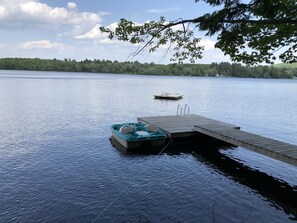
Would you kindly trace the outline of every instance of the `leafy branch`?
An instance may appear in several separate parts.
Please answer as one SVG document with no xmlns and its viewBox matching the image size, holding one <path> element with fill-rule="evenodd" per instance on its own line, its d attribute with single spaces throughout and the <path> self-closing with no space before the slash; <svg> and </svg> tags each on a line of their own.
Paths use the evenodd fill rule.
<svg viewBox="0 0 297 223">
<path fill-rule="evenodd" d="M 272 63 L 276 58 L 275 52 L 279 52 L 279 58 L 284 62 L 291 63 L 297 61 L 297 5 L 295 0 L 253 0 L 245 4 L 238 0 L 203 0 L 212 6 L 222 6 L 222 9 L 191 19 L 179 19 L 175 21 L 167 21 L 162 16 L 159 21 L 152 21 L 141 24 L 137 24 L 124 18 L 119 21 L 117 28 L 113 30 L 103 27 L 100 28 L 101 31 L 107 33 L 110 39 L 115 38 L 122 41 L 126 41 L 140 46 L 135 55 L 137 55 L 146 49 L 150 52 L 154 52 L 159 48 L 163 46 L 170 48 L 172 45 L 175 52 L 171 60 L 181 62 L 187 59 L 194 63 L 196 59 L 201 58 L 204 47 L 200 45 L 201 38 L 195 36 L 194 30 L 205 31 L 207 36 L 215 36 L 217 40 L 215 47 L 220 49 L 234 61 L 249 64 L 255 64 L 263 62 Z"/>
</svg>

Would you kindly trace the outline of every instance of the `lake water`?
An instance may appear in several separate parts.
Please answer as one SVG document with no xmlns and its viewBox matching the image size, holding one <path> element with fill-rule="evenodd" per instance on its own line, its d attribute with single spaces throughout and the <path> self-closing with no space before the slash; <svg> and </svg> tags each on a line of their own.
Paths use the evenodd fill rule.
<svg viewBox="0 0 297 223">
<path fill-rule="evenodd" d="M 240 126 L 244 130 L 297 145 L 297 80 L 273 80 L 222 78 L 166 77 L 131 75 L 12 71 L 0 71 L 0 222 L 297 222 L 297 168 L 241 148 L 208 147 L 200 146 L 191 149 L 182 147 L 176 152 L 167 151 L 159 155 L 123 154 L 113 147 L 109 141 L 111 124 L 132 121 L 141 116 L 164 115 L 174 115 L 178 104 L 190 106 L 190 113 L 197 114 Z M 159 92 L 179 92 L 185 97 L 179 101 L 154 100 L 152 95 Z"/>
</svg>

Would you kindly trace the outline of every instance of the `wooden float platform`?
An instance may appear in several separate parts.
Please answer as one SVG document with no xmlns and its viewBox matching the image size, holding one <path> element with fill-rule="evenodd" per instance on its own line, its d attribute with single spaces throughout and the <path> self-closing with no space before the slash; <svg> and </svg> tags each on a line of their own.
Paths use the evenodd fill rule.
<svg viewBox="0 0 297 223">
<path fill-rule="evenodd" d="M 159 99 L 172 100 L 178 100 L 182 98 L 183 96 L 183 95 L 176 93 L 171 94 L 173 93 L 163 93 L 161 94 L 155 94 L 154 97 L 155 99 Z"/>
<path fill-rule="evenodd" d="M 171 139 L 182 137 L 184 138 L 196 136 L 200 134 L 220 140 L 233 145 L 242 147 L 278 160 L 297 166 L 297 146 L 287 143 L 265 137 L 240 130 L 240 127 L 197 115 L 175 115 L 171 116 L 163 116 L 141 117 L 137 118 L 139 122 L 147 124 L 154 124 L 167 133 Z"/>
</svg>

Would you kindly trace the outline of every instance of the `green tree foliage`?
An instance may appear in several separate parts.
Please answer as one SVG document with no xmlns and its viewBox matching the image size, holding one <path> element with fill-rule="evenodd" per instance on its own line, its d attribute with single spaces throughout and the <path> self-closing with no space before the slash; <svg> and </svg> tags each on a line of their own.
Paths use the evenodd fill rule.
<svg viewBox="0 0 297 223">
<path fill-rule="evenodd" d="M 297 61 L 297 4 L 296 0 L 252 0 L 248 1 L 232 0 L 199 0 L 206 2 L 214 8 L 213 12 L 205 14 L 193 19 L 181 19 L 174 21 L 167 21 L 162 16 L 159 21 L 152 21 L 139 25 L 125 19 L 120 20 L 116 29 L 112 30 L 101 26 L 100 30 L 109 34 L 110 39 L 116 38 L 123 41 L 128 41 L 133 44 L 143 44 L 136 53 L 137 54 L 147 48 L 151 53 L 161 46 L 166 44 L 175 51 L 172 60 L 180 62 L 188 59 L 192 62 L 202 57 L 203 46 L 199 45 L 201 38 L 195 37 L 194 30 L 204 31 L 209 36 L 217 36 L 217 42 L 215 46 L 231 57 L 234 62 L 241 62 L 252 65 L 264 62 L 271 63 L 275 60 L 277 52 L 280 52 L 278 57 L 284 62 L 291 63 Z M 179 26 L 183 27 L 180 29 L 175 29 Z"/>
<path fill-rule="evenodd" d="M 23 70 L 46 71 L 78 72 L 106 73 L 129 74 L 160 75 L 191 76 L 214 76 L 237 77 L 262 78 L 290 78 L 297 77 L 297 67 L 273 66 L 257 66 L 253 67 L 243 66 L 238 63 L 231 64 L 226 62 L 207 64 L 174 64 L 164 65 L 151 63 L 127 62 L 123 62 L 104 60 L 88 60 L 78 61 L 67 59 L 62 60 L 52 59 L 54 60 L 34 58 L 36 59 L 22 58 L 2 58 L 0 61 L 0 69 L 5 70 Z"/>
</svg>

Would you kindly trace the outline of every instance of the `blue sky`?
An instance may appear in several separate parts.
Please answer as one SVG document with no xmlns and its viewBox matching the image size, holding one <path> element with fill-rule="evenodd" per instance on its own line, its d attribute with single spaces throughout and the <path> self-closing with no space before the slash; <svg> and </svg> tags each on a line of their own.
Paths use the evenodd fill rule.
<svg viewBox="0 0 297 223">
<path fill-rule="evenodd" d="M 106 36 L 99 32 L 98 27 L 103 26 L 115 27 L 117 21 L 121 18 L 127 18 L 137 23 L 141 23 L 151 20 L 158 20 L 160 16 L 164 16 L 168 20 L 174 20 L 178 18 L 194 18 L 212 9 L 200 0 L 197 4 L 194 0 L 153 0 L 149 1 L 139 0 L 127 0 L 123 1 L 107 0 L 74 0 L 70 1 L 62 0 L 0 0 L 0 57 L 25 57 L 54 58 L 61 59 L 68 58 L 77 60 L 92 59 L 103 59 L 123 61 L 128 60 L 136 60 L 143 62 L 168 63 L 170 58 L 170 54 L 165 56 L 165 49 L 162 49 L 157 52 L 152 54 L 144 53 L 134 58 L 128 56 L 135 51 L 138 47 L 122 42 L 109 40 Z M 214 48 L 215 39 L 209 37 L 205 37 L 202 33 L 197 33 L 202 39 L 201 43 L 205 46 L 204 58 L 196 62 L 199 63 L 206 63 L 226 61 L 231 61 L 219 50 Z"/>
</svg>

